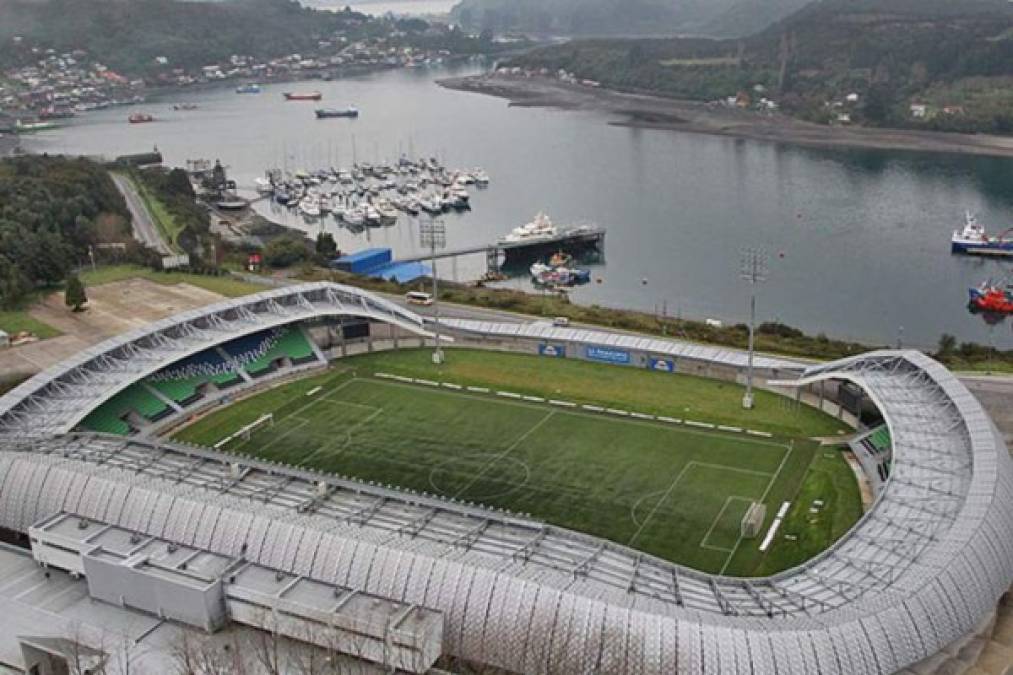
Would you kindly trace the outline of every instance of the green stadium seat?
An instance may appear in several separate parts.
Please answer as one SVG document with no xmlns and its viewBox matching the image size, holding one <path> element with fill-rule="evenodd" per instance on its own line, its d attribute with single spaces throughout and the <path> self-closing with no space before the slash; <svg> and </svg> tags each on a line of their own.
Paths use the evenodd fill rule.
<svg viewBox="0 0 1013 675">
<path fill-rule="evenodd" d="M 246 372 L 254 376 L 262 374 L 270 370 L 272 363 L 281 358 L 287 357 L 296 364 L 314 357 L 315 353 L 302 332 L 297 328 L 285 327 L 279 334 L 274 346 L 261 357 L 247 364 L 245 368 Z"/>
<path fill-rule="evenodd" d="M 127 435 L 131 432 L 131 428 L 123 419 L 128 413 L 133 412 L 150 420 L 154 420 L 168 411 L 169 407 L 139 384 L 135 383 L 110 399 L 88 415 L 81 423 L 82 427 L 100 432 L 122 435 Z"/>
</svg>

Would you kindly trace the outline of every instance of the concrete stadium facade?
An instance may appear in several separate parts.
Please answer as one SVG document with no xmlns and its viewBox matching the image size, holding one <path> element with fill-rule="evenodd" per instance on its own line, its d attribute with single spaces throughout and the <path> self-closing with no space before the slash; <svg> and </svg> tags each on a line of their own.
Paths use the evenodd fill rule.
<svg viewBox="0 0 1013 675">
<path fill-rule="evenodd" d="M 894 439 L 894 468 L 885 488 L 859 523 L 830 549 L 796 568 L 768 578 L 736 579 L 699 573 L 611 543 L 511 514 L 176 444 L 69 433 L 83 414 L 136 379 L 197 350 L 266 327 L 348 312 L 425 336 L 423 320 L 358 290 L 327 284 L 314 284 L 279 290 L 210 307 L 111 342 L 39 376 L 0 399 L 0 527 L 20 532 L 62 512 L 226 556 L 243 555 L 256 564 L 441 612 L 445 619 L 443 652 L 471 661 L 523 673 L 891 673 L 921 661 L 972 630 L 992 610 L 1013 579 L 1013 464 L 998 432 L 973 396 L 948 370 L 916 351 L 883 351 L 807 369 L 797 384 L 843 379 L 859 386 L 879 406 Z M 180 338 L 193 341 L 186 349 L 168 347 Z M 131 353 L 141 362 L 128 368 Z M 97 387 L 87 400 L 85 387 Z"/>
</svg>

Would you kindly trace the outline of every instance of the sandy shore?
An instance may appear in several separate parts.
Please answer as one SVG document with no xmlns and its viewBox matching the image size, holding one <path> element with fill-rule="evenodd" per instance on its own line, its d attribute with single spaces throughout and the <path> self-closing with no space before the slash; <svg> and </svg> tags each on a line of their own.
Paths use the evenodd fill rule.
<svg viewBox="0 0 1013 675">
<path fill-rule="evenodd" d="M 887 149 L 1013 157 L 1013 137 L 854 127 L 833 127 L 804 122 L 781 115 L 763 115 L 751 112 L 711 107 L 706 104 L 647 95 L 631 94 L 567 84 L 549 78 L 520 78 L 485 75 L 441 80 L 439 85 L 452 89 L 490 95 L 508 99 L 511 105 L 600 111 L 618 117 L 611 125 L 682 131 L 819 147 Z"/>
</svg>

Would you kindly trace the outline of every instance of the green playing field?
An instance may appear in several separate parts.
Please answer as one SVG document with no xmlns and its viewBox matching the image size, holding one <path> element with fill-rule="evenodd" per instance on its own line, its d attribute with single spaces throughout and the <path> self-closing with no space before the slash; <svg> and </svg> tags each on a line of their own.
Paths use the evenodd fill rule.
<svg viewBox="0 0 1013 675">
<path fill-rule="evenodd" d="M 816 454 L 815 442 L 781 437 L 769 439 L 593 413 L 479 393 L 375 379 L 374 371 L 397 372 L 397 358 L 375 355 L 347 360 L 341 370 L 273 389 L 215 413 L 182 431 L 177 438 L 210 446 L 266 413 L 274 414 L 274 422 L 225 445 L 223 449 L 514 511 L 618 542 L 705 571 L 747 575 L 762 565 L 765 572 L 799 562 L 792 555 L 763 558 L 757 551 L 758 540 L 740 540 L 740 520 L 752 501 L 767 503 L 767 525 L 782 501 L 791 501 L 799 491 Z M 826 538 L 838 537 L 848 518 L 837 527 L 827 529 Z M 618 367 L 595 367 L 622 372 Z"/>
</svg>

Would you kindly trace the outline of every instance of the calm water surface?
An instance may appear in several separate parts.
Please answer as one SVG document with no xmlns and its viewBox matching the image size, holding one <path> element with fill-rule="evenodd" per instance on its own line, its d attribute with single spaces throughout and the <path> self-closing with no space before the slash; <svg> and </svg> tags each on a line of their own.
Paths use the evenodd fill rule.
<svg viewBox="0 0 1013 675">
<path fill-rule="evenodd" d="M 748 309 L 745 286 L 737 279 L 740 249 L 763 246 L 773 255 L 769 280 L 760 290 L 759 315 L 762 320 L 779 320 L 810 332 L 887 344 L 934 346 L 941 333 L 1013 349 L 1010 321 L 992 326 L 965 311 L 966 286 L 1009 273 L 1010 264 L 950 256 L 948 236 L 970 208 L 994 231 L 1013 225 L 1013 164 L 1012 160 L 883 151 L 826 151 L 700 135 L 612 127 L 597 113 L 511 108 L 500 99 L 440 89 L 433 81 L 447 71 L 399 71 L 350 80 L 302 85 L 323 90 L 325 106 L 357 105 L 363 112 L 359 120 L 314 120 L 314 104 L 284 103 L 281 93 L 301 85 L 268 85 L 260 96 L 236 96 L 231 88 L 173 96 L 138 107 L 159 117 L 157 123 L 133 126 L 125 122 L 130 109 L 109 110 L 76 119 L 68 128 L 32 137 L 28 150 L 113 156 L 158 147 L 172 165 L 194 158 L 221 159 L 239 184 L 248 186 L 269 167 L 296 169 L 348 165 L 353 161 L 394 161 L 401 152 L 438 156 L 452 167 L 485 167 L 494 181 L 486 191 L 472 190 L 473 213 L 447 217 L 449 247 L 489 243 L 544 209 L 560 224 L 594 221 L 608 228 L 605 262 L 593 268 L 597 282 L 573 292 L 575 301 L 653 310 L 664 306 L 670 315 L 742 321 Z M 323 227 L 335 234 L 343 251 L 384 244 L 403 256 L 419 252 L 417 223 L 406 219 L 398 225 L 353 235 L 330 219 Z M 484 270 L 483 258 L 441 263 L 442 274 L 466 281 Z M 263 213 L 315 234 L 319 229 L 262 203 Z M 195 101 L 201 109 L 188 113 L 171 111 L 172 102 Z M 529 288 L 524 279 L 511 284 Z"/>
</svg>

